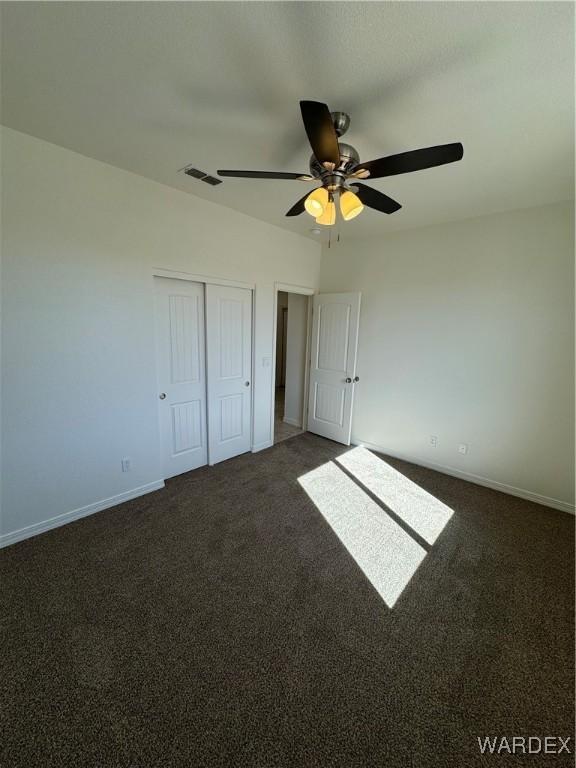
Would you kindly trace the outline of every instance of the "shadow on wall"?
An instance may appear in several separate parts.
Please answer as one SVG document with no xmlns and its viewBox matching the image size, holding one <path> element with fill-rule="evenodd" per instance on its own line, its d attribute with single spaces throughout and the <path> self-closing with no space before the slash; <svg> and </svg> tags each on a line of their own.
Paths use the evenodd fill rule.
<svg viewBox="0 0 576 768">
<path fill-rule="evenodd" d="M 385 462 L 363 447 L 357 447 L 337 457 L 335 462 L 329 461 L 297 479 L 389 608 L 393 607 L 419 566 L 453 514 L 451 509 Z"/>
</svg>

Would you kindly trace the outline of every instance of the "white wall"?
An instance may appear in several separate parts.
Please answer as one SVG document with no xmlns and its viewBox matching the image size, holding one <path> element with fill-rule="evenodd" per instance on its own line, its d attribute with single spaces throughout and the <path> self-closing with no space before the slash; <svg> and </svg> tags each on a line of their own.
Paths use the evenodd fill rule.
<svg viewBox="0 0 576 768">
<path fill-rule="evenodd" d="M 418 462 L 436 464 L 534 494 L 561 502 L 561 509 L 574 503 L 574 267 L 573 203 L 565 203 L 386 235 L 386 217 L 382 217 L 382 238 L 347 243 L 345 231 L 339 245 L 323 252 L 321 291 L 362 290 L 358 372 L 361 380 L 357 390 L 353 423 L 353 439 Z M 460 443 L 470 444 L 468 455 L 456 451 Z M 438 436 L 438 448 L 430 446 L 430 435 Z"/>
<path fill-rule="evenodd" d="M 288 293 L 288 311 L 287 334 L 286 367 L 285 403 L 284 418 L 290 423 L 297 426 L 301 426 L 304 401 L 305 368 L 307 333 L 307 317 L 308 297 L 300 294 Z"/>
<path fill-rule="evenodd" d="M 2 129 L 3 255 L 3 511 L 1 531 L 5 542 L 18 538 L 10 533 L 31 526 L 38 531 L 48 519 L 153 485 L 162 478 L 158 447 L 157 398 L 153 336 L 153 266 L 255 283 L 255 447 L 271 444 L 273 324 L 274 281 L 317 287 L 321 249 L 318 244 L 241 214 L 17 132 Z M 123 474 L 119 462 L 124 455 L 132 457 L 133 471 Z"/>
</svg>

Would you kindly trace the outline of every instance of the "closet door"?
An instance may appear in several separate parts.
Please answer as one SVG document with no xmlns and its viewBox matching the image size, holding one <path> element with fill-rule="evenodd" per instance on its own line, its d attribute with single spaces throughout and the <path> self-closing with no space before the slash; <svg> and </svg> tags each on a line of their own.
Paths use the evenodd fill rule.
<svg viewBox="0 0 576 768">
<path fill-rule="evenodd" d="M 204 286 L 198 283 L 155 277 L 156 332 L 159 411 L 161 442 L 161 450 L 164 478 L 168 478 L 207 464 L 205 339 Z"/>
<path fill-rule="evenodd" d="M 252 368 L 252 290 L 214 285 L 206 285 L 208 415 L 209 453 L 209 463 L 214 464 L 250 450 L 251 446 Z"/>
</svg>

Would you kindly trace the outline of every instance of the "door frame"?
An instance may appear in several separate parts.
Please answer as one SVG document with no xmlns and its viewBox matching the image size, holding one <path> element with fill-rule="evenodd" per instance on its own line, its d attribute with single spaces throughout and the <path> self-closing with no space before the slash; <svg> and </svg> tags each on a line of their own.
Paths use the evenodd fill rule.
<svg viewBox="0 0 576 768">
<path fill-rule="evenodd" d="M 272 358 L 271 397 L 270 442 L 274 445 L 275 405 L 276 373 L 276 347 L 278 300 L 278 291 L 303 295 L 309 297 L 318 293 L 317 289 L 309 287 L 290 284 L 275 281 L 273 291 L 273 328 L 272 332 L 273 348 Z M 312 301 L 308 298 L 306 330 L 306 343 L 303 398 L 304 402 L 302 412 L 302 429 L 306 432 L 308 411 L 309 376 L 310 362 L 312 323 Z"/>
<path fill-rule="evenodd" d="M 156 267 L 152 267 L 152 284 L 154 277 L 161 277 L 205 284 L 218 285 L 247 289 L 251 291 L 252 303 L 251 332 L 252 347 L 251 354 L 251 382 L 255 382 L 255 328 L 256 284 L 242 281 L 223 278 Z M 255 390 L 254 384 L 251 388 L 250 448 L 252 452 L 254 448 Z M 158 391 L 158 363 L 155 355 L 155 366 Z M 207 375 L 206 377 L 206 405 L 208 402 Z M 204 292 L 204 309 L 206 306 L 206 292 Z M 208 448 L 208 463 L 210 466 L 210 457 Z M 160 420 L 160 412 L 158 408 L 158 423 Z M 272 417 L 275 410 L 272 404 Z M 154 288 L 151 295 L 154 300 Z"/>
</svg>

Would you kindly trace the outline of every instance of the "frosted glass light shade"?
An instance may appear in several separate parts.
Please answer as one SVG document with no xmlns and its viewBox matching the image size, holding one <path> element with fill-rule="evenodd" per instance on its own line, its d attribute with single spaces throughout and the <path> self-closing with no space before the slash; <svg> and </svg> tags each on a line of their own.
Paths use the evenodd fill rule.
<svg viewBox="0 0 576 768">
<path fill-rule="evenodd" d="M 364 207 L 357 195 L 350 191 L 345 191 L 340 197 L 340 207 L 343 218 L 347 221 L 352 219 L 361 213 Z"/>
<path fill-rule="evenodd" d="M 306 199 L 304 205 L 307 212 L 315 218 L 323 214 L 328 203 L 328 192 L 325 188 L 321 187 L 311 192 Z"/>
<path fill-rule="evenodd" d="M 326 207 L 323 214 L 316 218 L 316 222 L 323 225 L 330 226 L 335 223 L 336 215 L 336 210 L 334 202 L 330 200 L 327 202 Z"/>
</svg>

